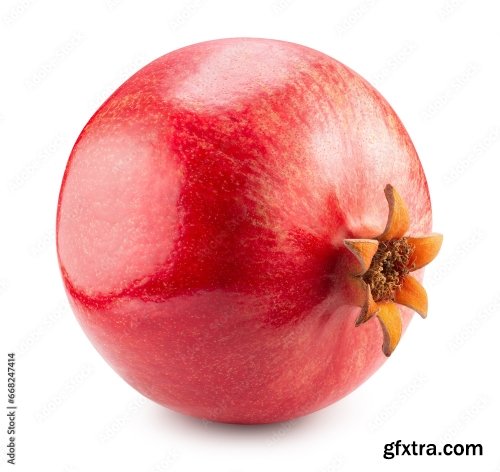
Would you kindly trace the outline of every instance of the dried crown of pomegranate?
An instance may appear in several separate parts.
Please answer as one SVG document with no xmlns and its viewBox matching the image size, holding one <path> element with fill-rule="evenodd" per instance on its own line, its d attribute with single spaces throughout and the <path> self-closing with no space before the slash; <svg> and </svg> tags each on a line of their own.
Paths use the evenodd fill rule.
<svg viewBox="0 0 500 472">
<path fill-rule="evenodd" d="M 405 236 L 409 228 L 410 220 L 407 206 L 393 186 L 387 184 L 385 192 L 389 207 L 388 221 L 382 234 L 374 239 L 345 239 L 344 244 L 356 258 L 359 264 L 358 271 L 352 275 L 361 291 L 360 299 L 361 311 L 356 323 L 357 327 L 376 315 L 381 324 L 384 337 L 382 348 L 385 355 L 390 356 L 399 342 L 402 332 L 402 320 L 397 304 L 406 306 L 414 310 L 424 318 L 427 316 L 428 302 L 426 292 L 422 285 L 409 273 L 425 266 L 435 258 L 439 251 L 442 243 L 442 235 L 434 233 L 428 236 L 420 237 Z"/>
</svg>

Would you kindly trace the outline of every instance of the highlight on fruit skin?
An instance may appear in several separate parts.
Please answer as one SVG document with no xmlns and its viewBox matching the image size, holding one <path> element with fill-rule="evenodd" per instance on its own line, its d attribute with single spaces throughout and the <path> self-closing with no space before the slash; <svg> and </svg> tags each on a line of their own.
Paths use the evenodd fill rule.
<svg viewBox="0 0 500 472">
<path fill-rule="evenodd" d="M 393 186 L 389 184 L 384 189 L 389 208 L 387 223 L 383 233 L 373 239 L 345 239 L 344 243 L 347 249 L 356 257 L 359 266 L 352 279 L 356 285 L 361 311 L 356 321 L 356 327 L 376 316 L 379 321 L 383 332 L 382 350 L 386 356 L 390 356 L 400 340 L 402 332 L 402 319 L 397 305 L 403 305 L 415 311 L 423 318 L 427 317 L 428 306 L 427 293 L 418 280 L 409 274 L 427 265 L 436 257 L 441 247 L 443 238 L 441 234 L 433 233 L 427 236 L 419 237 L 406 236 L 410 225 L 410 216 L 405 202 Z"/>
</svg>

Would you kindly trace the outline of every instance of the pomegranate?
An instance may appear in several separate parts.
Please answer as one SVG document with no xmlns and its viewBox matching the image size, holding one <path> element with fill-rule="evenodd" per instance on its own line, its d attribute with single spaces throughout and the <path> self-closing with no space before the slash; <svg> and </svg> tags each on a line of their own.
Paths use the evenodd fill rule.
<svg viewBox="0 0 500 472">
<path fill-rule="evenodd" d="M 57 250 L 65 288 L 79 323 L 102 356 L 131 385 L 150 399 L 177 411 L 216 421 L 236 423 L 266 423 L 286 420 L 313 412 L 338 400 L 364 382 L 393 351 L 415 310 L 425 317 L 428 307 L 420 269 L 437 255 L 442 237 L 431 233 L 431 207 L 425 176 L 411 140 L 392 108 L 372 86 L 352 70 L 324 54 L 296 44 L 272 40 L 239 38 L 203 42 L 170 53 L 148 64 L 117 89 L 88 122 L 74 146 L 62 181 L 57 214 Z"/>
</svg>

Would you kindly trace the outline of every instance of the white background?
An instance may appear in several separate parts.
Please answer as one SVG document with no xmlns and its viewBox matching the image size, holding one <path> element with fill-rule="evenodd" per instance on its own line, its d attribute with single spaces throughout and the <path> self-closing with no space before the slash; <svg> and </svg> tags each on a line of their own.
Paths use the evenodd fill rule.
<svg viewBox="0 0 500 472">
<path fill-rule="evenodd" d="M 392 0 L 326 1 L 280 0 L 239 2 L 202 0 L 160 2 L 123 0 L 73 2 L 30 0 L 3 0 L 0 5 L 0 163 L 1 252 L 0 256 L 1 355 L 17 352 L 18 438 L 16 470 L 62 472 L 118 470 L 123 471 L 299 471 L 459 470 L 500 471 L 500 367 L 500 299 L 498 239 L 500 232 L 500 167 L 498 158 L 500 134 L 500 63 L 499 3 L 494 1 L 450 0 L 407 2 Z M 81 129 L 103 100 L 133 72 L 157 57 L 185 45 L 204 40 L 237 36 L 269 37 L 298 42 L 327 53 L 352 67 L 376 86 L 398 112 L 413 139 L 427 174 L 433 200 L 434 228 L 446 236 L 440 257 L 427 270 L 425 283 L 430 297 L 429 319 L 415 318 L 392 359 L 363 386 L 336 405 L 294 422 L 263 426 L 232 426 L 203 422 L 171 412 L 145 399 L 120 379 L 92 348 L 69 309 L 57 267 L 54 232 L 57 197 L 68 154 Z M 483 443 L 483 457 L 399 457 L 389 461 L 382 458 L 383 444 L 399 439 L 427 443 Z M 1 465 L 6 467 L 6 422 L 3 412 L 0 420 Z M 5 413 L 6 395 L 6 367 L 1 367 L 0 406 Z"/>
</svg>

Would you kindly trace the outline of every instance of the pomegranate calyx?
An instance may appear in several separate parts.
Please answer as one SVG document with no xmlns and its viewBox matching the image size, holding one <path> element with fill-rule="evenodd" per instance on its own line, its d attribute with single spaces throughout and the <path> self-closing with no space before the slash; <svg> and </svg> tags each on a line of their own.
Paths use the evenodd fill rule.
<svg viewBox="0 0 500 472">
<path fill-rule="evenodd" d="M 378 249 L 379 243 L 377 240 L 369 239 L 345 239 L 344 242 L 345 246 L 355 255 L 359 265 L 358 272 L 360 273 L 356 275 L 362 275 L 367 272 Z"/>
<path fill-rule="evenodd" d="M 375 302 L 371 293 L 371 289 L 369 285 L 365 283 L 360 279 L 361 284 L 363 285 L 362 289 L 364 292 L 364 299 L 363 303 L 362 308 L 358 317 L 356 320 L 355 325 L 358 326 L 369 320 L 374 315 L 378 313 L 379 307 L 377 303 Z"/>
<path fill-rule="evenodd" d="M 399 342 L 402 332 L 402 320 L 397 304 L 403 305 L 414 310 L 424 318 L 428 315 L 428 301 L 426 292 L 422 285 L 409 273 L 425 266 L 436 257 L 442 244 L 442 235 L 434 233 L 423 237 L 410 237 L 405 235 L 410 225 L 409 213 L 405 202 L 392 185 L 386 185 L 385 193 L 389 208 L 388 221 L 382 234 L 374 239 L 346 239 L 343 244 L 356 258 L 357 266 L 351 274 L 362 286 L 363 297 L 360 303 L 361 311 L 356 321 L 357 327 L 376 315 L 381 324 L 384 338 L 382 348 L 385 355 L 390 356 Z"/>
<path fill-rule="evenodd" d="M 408 209 L 406 204 L 402 198 L 392 185 L 388 184 L 385 188 L 384 191 L 389 207 L 389 212 L 386 227 L 383 233 L 375 239 L 386 241 L 393 239 L 398 239 L 403 237 L 409 229 L 410 221 Z"/>
<path fill-rule="evenodd" d="M 378 312 L 377 317 L 381 325 L 383 333 L 383 342 L 382 349 L 384 354 L 388 357 L 391 355 L 399 342 L 402 332 L 402 322 L 399 310 L 395 303 L 386 301 L 379 304 L 380 308 Z"/>
<path fill-rule="evenodd" d="M 428 302 L 427 293 L 420 283 L 412 276 L 406 276 L 403 280 L 400 288 L 396 292 L 394 300 L 397 303 L 411 308 L 424 318 L 427 316 Z"/>
<path fill-rule="evenodd" d="M 431 262 L 437 255 L 441 247 L 443 239 L 443 235 L 436 233 L 432 233 L 431 235 L 422 237 L 408 237 L 407 241 L 414 249 L 409 262 L 412 271 L 422 268 Z"/>
<path fill-rule="evenodd" d="M 393 239 L 386 241 L 381 241 L 368 269 L 363 275 L 363 279 L 370 287 L 375 301 L 394 300 L 396 291 L 401 287 L 404 279 L 410 271 L 409 263 L 410 257 L 413 251 L 413 247 L 409 245 L 405 237 L 400 239 Z"/>
</svg>

